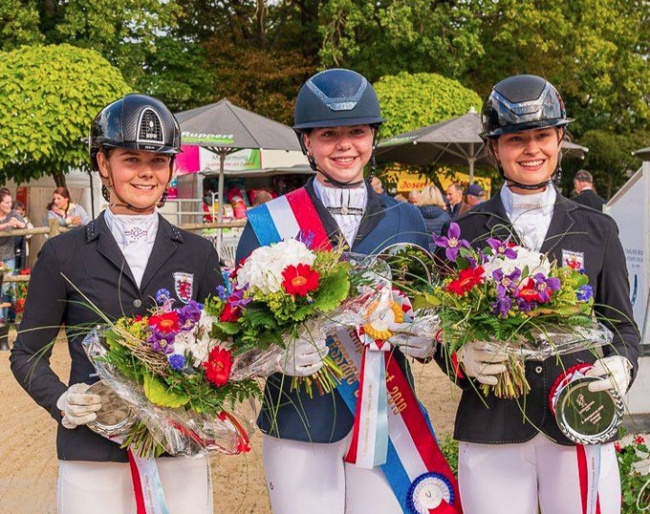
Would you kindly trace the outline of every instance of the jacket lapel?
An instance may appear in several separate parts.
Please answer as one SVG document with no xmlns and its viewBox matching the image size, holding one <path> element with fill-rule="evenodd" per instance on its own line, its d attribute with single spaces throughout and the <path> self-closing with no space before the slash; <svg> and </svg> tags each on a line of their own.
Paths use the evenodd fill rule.
<svg viewBox="0 0 650 514">
<path fill-rule="evenodd" d="M 365 186 L 367 189 L 367 205 L 354 241 L 354 247 L 362 241 L 373 231 L 384 217 L 386 206 L 385 198 L 374 191 L 366 181 Z"/>
<path fill-rule="evenodd" d="M 137 285 L 132 273 L 116 241 L 105 222 L 103 213 L 86 225 L 86 241 L 88 243 L 97 240 L 97 251 L 116 267 L 119 271 L 131 281 L 137 289 Z"/>
<path fill-rule="evenodd" d="M 550 255 L 557 249 L 567 235 L 576 230 L 576 221 L 572 212 L 579 208 L 576 204 L 570 201 L 558 192 L 550 225 L 540 252 Z"/>
<path fill-rule="evenodd" d="M 153 248 L 151 254 L 144 272 L 140 289 L 144 291 L 151 280 L 166 261 L 171 258 L 175 252 L 177 247 L 177 243 L 183 243 L 183 237 L 180 229 L 172 225 L 159 215 L 159 226 Z"/>
</svg>

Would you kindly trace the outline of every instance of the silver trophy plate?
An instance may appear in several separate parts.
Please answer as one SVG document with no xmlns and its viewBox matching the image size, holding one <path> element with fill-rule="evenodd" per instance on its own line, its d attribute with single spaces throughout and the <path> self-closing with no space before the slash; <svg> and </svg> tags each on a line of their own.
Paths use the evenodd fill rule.
<svg viewBox="0 0 650 514">
<path fill-rule="evenodd" d="M 88 394 L 95 394 L 100 396 L 102 407 L 97 413 L 97 418 L 93 421 L 86 424 L 90 429 L 108 438 L 126 434 L 136 421 L 136 417 L 126 402 L 120 398 L 118 394 L 102 381 L 99 381 L 89 387 L 87 391 Z"/>
<path fill-rule="evenodd" d="M 624 414 L 624 403 L 618 392 L 611 390 L 592 392 L 588 390 L 588 385 L 593 381 L 599 380 L 601 377 L 583 376 L 570 381 L 559 393 L 555 407 L 555 415 L 559 428 L 566 437 L 579 444 L 588 445 L 605 443 L 615 436 Z"/>
</svg>

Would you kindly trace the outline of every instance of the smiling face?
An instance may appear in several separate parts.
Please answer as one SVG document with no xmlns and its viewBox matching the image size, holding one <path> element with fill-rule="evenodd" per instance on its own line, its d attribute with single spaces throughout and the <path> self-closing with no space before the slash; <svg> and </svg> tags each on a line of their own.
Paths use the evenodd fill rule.
<svg viewBox="0 0 650 514">
<path fill-rule="evenodd" d="M 160 199 L 171 177 L 170 169 L 171 159 L 170 155 L 120 148 L 110 150 L 108 159 L 105 153 L 99 153 L 97 159 L 101 175 L 105 180 L 110 176 L 112 180 L 112 187 L 109 187 L 111 209 L 114 214 L 140 214 L 122 204 L 128 204 L 140 211 L 151 209 L 152 213 L 155 206 Z"/>
<path fill-rule="evenodd" d="M 352 183 L 363 180 L 363 172 L 365 165 L 369 162 L 372 152 L 374 133 L 374 129 L 367 125 L 336 127 L 315 129 L 303 135 L 304 144 L 309 154 L 315 161 L 318 169 L 325 173 L 318 173 L 317 177 L 323 184 L 328 185 L 327 176 L 343 183 Z"/>
<path fill-rule="evenodd" d="M 5 195 L 0 196 L 0 213 L 2 216 L 6 216 L 11 211 L 12 205 L 13 204 L 11 195 L 7 194 L 3 194 Z"/>
<path fill-rule="evenodd" d="M 558 162 L 562 137 L 562 129 L 552 128 L 547 128 L 501 135 L 493 144 L 494 155 L 499 162 L 507 179 L 516 182 L 527 185 L 533 185 L 548 182 L 556 169 Z M 526 190 L 512 186 L 511 191 L 520 194 L 534 193 L 544 190 L 545 185 L 536 190 Z"/>
</svg>

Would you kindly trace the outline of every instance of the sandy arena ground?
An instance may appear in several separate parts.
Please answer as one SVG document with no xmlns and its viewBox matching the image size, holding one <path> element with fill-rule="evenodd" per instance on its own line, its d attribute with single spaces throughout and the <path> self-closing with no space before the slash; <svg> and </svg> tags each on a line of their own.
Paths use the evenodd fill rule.
<svg viewBox="0 0 650 514">
<path fill-rule="evenodd" d="M 0 427 L 2 431 L 0 461 L 0 514 L 56 513 L 56 490 L 57 462 L 55 450 L 55 423 L 46 412 L 35 404 L 16 382 L 9 368 L 9 352 L 0 352 L 0 388 L 3 397 L 0 412 Z M 213 455 L 212 460 L 216 512 L 220 514 L 271 514 L 262 468 L 261 449 L 261 439 L 258 432 L 252 437 L 252 452 L 237 456 Z M 414 370 L 419 396 L 427 408 L 439 438 L 450 434 L 459 394 L 435 364 L 424 366 L 416 364 Z M 66 342 L 56 342 L 52 362 L 54 368 L 66 381 L 68 377 L 69 361 Z"/>
</svg>

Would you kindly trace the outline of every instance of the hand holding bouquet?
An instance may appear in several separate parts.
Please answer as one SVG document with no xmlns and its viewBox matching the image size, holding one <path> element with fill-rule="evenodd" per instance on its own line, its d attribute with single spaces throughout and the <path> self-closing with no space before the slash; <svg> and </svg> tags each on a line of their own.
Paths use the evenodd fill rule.
<svg viewBox="0 0 650 514">
<path fill-rule="evenodd" d="M 441 321 L 443 343 L 448 345 L 450 354 L 475 341 L 491 343 L 496 353 L 507 352 L 506 371 L 498 376 L 497 385 L 481 384 L 485 395 L 491 392 L 501 398 L 516 398 L 527 393 L 529 389 L 523 364 L 523 359 L 539 359 L 605 344 L 611 340 L 611 334 L 592 319 L 593 295 L 587 276 L 580 270 L 569 267 L 559 267 L 542 254 L 516 245 L 508 240 L 487 239 L 487 246 L 479 250 L 471 248 L 469 242 L 460 238 L 460 227 L 455 223 L 451 223 L 447 237 L 432 236 L 437 245 L 445 249 L 445 255 L 450 264 L 449 274 L 429 293 L 423 293 L 424 304 L 436 309 Z"/>
<path fill-rule="evenodd" d="M 202 305 L 192 300 L 186 305 L 175 307 L 168 291 L 160 290 L 157 295 L 157 305 L 147 316 L 123 317 L 114 322 L 106 319 L 107 327 L 101 331 L 93 330 L 84 342 L 86 352 L 96 368 L 101 379 L 123 399 L 137 416 L 138 422 L 123 436 L 123 444 L 141 455 L 152 456 L 167 452 L 174 455 L 193 455 L 214 449 L 227 453 L 237 453 L 248 450 L 248 431 L 232 412 L 239 403 L 261 394 L 257 383 L 249 377 L 255 377 L 255 371 L 242 366 L 233 355 L 227 342 L 213 338 L 210 333 L 220 301 L 216 296 Z M 231 376 L 232 365 L 239 365 L 239 380 L 235 381 Z"/>
<path fill-rule="evenodd" d="M 321 394 L 331 392 L 336 386 L 341 375 L 333 360 L 327 356 L 324 333 L 317 324 L 327 322 L 327 314 L 335 310 L 348 297 L 351 286 L 348 263 L 340 261 L 341 251 L 313 251 L 302 241 L 290 239 L 256 249 L 233 274 L 232 293 L 222 295 L 222 301 L 213 330 L 214 335 L 223 340 L 231 337 L 233 353 L 250 352 L 250 357 L 265 358 L 271 349 L 276 357 L 265 361 L 264 372 L 282 371 L 295 377 L 292 384 L 295 389 L 303 385 L 310 396 L 314 385 Z"/>
</svg>

